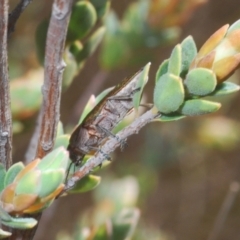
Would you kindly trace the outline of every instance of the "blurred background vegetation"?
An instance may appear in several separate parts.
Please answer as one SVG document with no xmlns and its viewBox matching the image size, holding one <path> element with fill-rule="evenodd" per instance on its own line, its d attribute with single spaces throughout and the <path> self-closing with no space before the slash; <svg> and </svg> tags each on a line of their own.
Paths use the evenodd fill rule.
<svg viewBox="0 0 240 240">
<path fill-rule="evenodd" d="M 174 122 L 150 124 L 137 135 L 130 138 L 125 152 L 117 151 L 113 154 L 114 162 L 99 172 L 103 180 L 97 189 L 84 194 L 72 195 L 58 200 L 44 212 L 35 239 L 69 239 L 73 233 L 79 231 L 85 223 L 88 227 L 91 222 L 101 221 L 112 214 L 120 199 L 120 206 L 140 208 L 140 217 L 134 239 L 157 239 L 162 240 L 207 239 L 213 231 L 216 220 L 223 203 L 231 192 L 233 200 L 217 240 L 239 239 L 240 212 L 238 188 L 235 192 L 229 187 L 240 180 L 239 117 L 239 93 L 222 98 L 223 107 L 217 113 L 201 117 L 189 118 Z M 82 110 L 91 94 L 97 94 L 106 88 L 115 85 L 124 78 L 131 75 L 148 62 L 152 62 L 149 82 L 145 90 L 144 98 L 148 102 L 152 101 L 154 75 L 160 63 L 169 56 L 173 46 L 189 35 L 193 36 L 199 48 L 212 33 L 226 23 L 232 23 L 240 17 L 240 6 L 238 0 L 206 1 L 183 0 L 179 1 L 165 1 L 151 0 L 139 1 L 113 1 L 111 3 L 111 14 L 105 17 L 106 35 L 101 46 L 86 62 L 70 86 L 64 88 L 61 107 L 61 119 L 68 132 L 76 125 Z M 43 77 L 43 70 L 37 56 L 35 33 L 40 23 L 50 16 L 52 1 L 33 1 L 21 16 L 9 41 L 9 68 L 11 80 L 12 107 L 14 120 L 14 162 L 23 161 L 36 121 L 38 108 L 41 102 L 41 88 Z M 233 81 L 239 82 L 239 72 L 236 72 Z M 146 2 L 150 4 L 149 12 L 144 11 Z M 18 1 L 11 0 L 12 8 Z M 138 220 L 138 213 L 134 212 L 135 220 Z M 117 188 L 118 192 L 108 193 Z M 137 11 L 141 12 L 140 19 Z"/>
</svg>

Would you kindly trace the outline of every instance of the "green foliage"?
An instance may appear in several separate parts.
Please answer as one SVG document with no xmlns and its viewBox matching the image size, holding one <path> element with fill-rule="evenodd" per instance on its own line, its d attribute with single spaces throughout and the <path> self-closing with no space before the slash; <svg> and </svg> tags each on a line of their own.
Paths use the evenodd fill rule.
<svg viewBox="0 0 240 240">
<path fill-rule="evenodd" d="M 214 112 L 218 110 L 221 106 L 221 104 L 219 103 L 214 102 L 200 99 L 191 99 L 193 100 L 189 100 L 185 101 L 183 105 L 179 110 L 180 113 L 187 116 L 193 116 L 205 114 Z"/>
<path fill-rule="evenodd" d="M 154 91 L 154 102 L 158 110 L 163 113 L 169 113 L 177 111 L 183 102 L 184 100 L 184 91 L 183 84 L 181 78 L 177 76 L 170 73 L 169 73 L 162 75 L 157 82 Z"/>
<path fill-rule="evenodd" d="M 74 188 L 71 189 L 67 192 L 70 193 L 80 193 L 89 191 L 97 187 L 99 184 L 101 180 L 101 177 L 93 175 L 87 175 L 87 176 L 83 178 L 74 185 Z"/>
<path fill-rule="evenodd" d="M 222 83 L 216 87 L 215 91 L 210 95 L 212 96 L 217 96 L 229 94 L 239 91 L 240 87 L 236 84 L 231 82 L 224 82 Z"/>
<path fill-rule="evenodd" d="M 182 65 L 181 70 L 181 77 L 184 78 L 188 71 L 191 64 L 193 60 L 196 56 L 197 54 L 197 50 L 196 45 L 192 36 L 188 36 L 182 41 L 181 46 L 181 55 L 182 59 L 181 61 Z"/>
<path fill-rule="evenodd" d="M 73 42 L 79 39 L 83 38 L 91 31 L 95 24 L 97 20 L 97 14 L 95 9 L 91 2 L 87 1 L 78 1 L 73 7 L 73 8 L 69 24 L 67 36 L 67 41 L 69 42 Z"/>
<path fill-rule="evenodd" d="M 205 96 L 217 96 L 234 92 L 240 90 L 238 85 L 231 83 L 221 83 L 226 76 L 230 76 L 234 71 L 239 60 L 233 56 L 238 52 L 236 46 L 231 46 L 236 48 L 232 52 L 232 56 L 224 54 L 224 48 L 229 54 L 232 48 L 228 49 L 219 39 L 223 38 L 225 29 L 221 29 L 217 32 L 216 37 L 210 37 L 199 52 L 196 51 L 196 45 L 192 37 L 188 37 L 185 39 L 173 49 L 171 56 L 160 65 L 156 75 L 156 83 L 154 91 L 154 104 L 160 113 L 162 113 L 158 120 L 163 121 L 168 121 L 181 119 L 185 116 L 193 116 L 205 114 L 217 111 L 220 108 L 221 104 L 215 102 L 199 99 Z M 213 51 L 213 45 L 215 49 L 212 55 L 207 51 Z M 232 25 L 234 30 L 238 23 Z M 216 55 L 216 61 L 216 65 L 214 65 L 214 59 Z M 226 36 L 224 41 L 229 41 Z M 230 26 L 230 32 L 232 31 Z M 235 43 L 231 42 L 232 45 Z"/>
<path fill-rule="evenodd" d="M 24 168 L 21 162 L 14 165 L 1 177 L 6 185 L 2 191 L 0 197 L 0 204 L 3 208 L 3 210 L 9 213 L 13 212 L 19 216 L 25 213 L 31 214 L 40 211 L 45 208 L 48 207 L 53 200 L 59 193 L 63 189 L 64 185 L 63 184 L 68 165 L 68 152 L 61 147 L 53 151 L 44 157 L 41 162 L 39 159 L 33 161 Z"/>
<path fill-rule="evenodd" d="M 175 46 L 173 50 L 169 59 L 168 66 L 168 73 L 170 73 L 176 76 L 180 76 L 181 71 L 182 67 L 182 57 L 181 52 L 183 51 L 181 51 L 182 49 L 180 44 L 179 44 Z"/>
<path fill-rule="evenodd" d="M 139 107 L 143 91 L 144 88 L 148 80 L 148 75 L 151 63 L 149 63 L 143 68 L 143 72 L 142 70 L 140 77 L 139 75 L 139 80 L 136 86 L 136 88 L 140 88 L 140 90 L 134 94 L 133 99 L 133 104 L 135 109 L 137 109 Z"/>
<path fill-rule="evenodd" d="M 205 68 L 197 68 L 192 70 L 188 73 L 184 82 L 187 89 L 189 93 L 195 96 L 203 96 L 208 95 L 214 91 L 216 87 L 217 83 L 216 75 L 215 75 L 213 71 Z"/>
<path fill-rule="evenodd" d="M 160 65 L 157 71 L 155 79 L 156 79 L 156 83 L 160 78 L 160 77 L 168 72 L 169 59 L 167 59 L 163 61 Z"/>
<path fill-rule="evenodd" d="M 82 63 L 83 61 L 93 54 L 93 52 L 94 52 L 101 41 L 105 32 L 105 28 L 103 27 L 101 27 L 95 31 L 89 38 L 85 43 L 83 47 L 78 53 L 74 55 L 76 60 L 78 64 Z"/>
<path fill-rule="evenodd" d="M 0 163 L 0 194 L 3 189 L 5 185 L 4 184 L 5 177 L 6 175 L 6 171 L 2 163 Z"/>
<path fill-rule="evenodd" d="M 110 6 L 110 0 L 90 0 L 90 1 L 94 7 L 97 13 L 98 18 L 100 19 L 104 17 L 108 11 Z"/>
<path fill-rule="evenodd" d="M 22 162 L 18 162 L 18 163 L 13 164 L 8 170 L 5 176 L 4 175 L 4 179 L 3 184 L 4 182 L 4 187 L 5 187 L 12 183 L 17 175 L 24 167 L 23 163 Z"/>
<path fill-rule="evenodd" d="M 1 223 L 6 226 L 13 228 L 20 229 L 28 229 L 34 227 L 37 223 L 37 221 L 33 218 L 22 218 L 14 217 L 10 216 L 0 205 L 0 215 Z M 3 231 L 1 228 L 0 231 L 0 239 L 3 239 L 8 237 L 11 236 L 11 233 L 6 231 Z"/>
<path fill-rule="evenodd" d="M 179 29 L 176 27 L 164 27 L 157 29 L 153 28 L 149 22 L 149 16 L 151 13 L 149 6 L 153 3 L 147 0 L 145 1 L 138 1 L 130 5 L 124 14 L 122 20 L 119 20 L 114 12 L 111 12 L 105 17 L 106 33 L 101 50 L 100 61 L 99 61 L 102 67 L 109 70 L 131 65 L 138 65 L 143 64 L 149 60 L 151 56 L 149 56 L 149 50 L 160 45 L 169 44 L 176 40 L 179 34 Z"/>
</svg>

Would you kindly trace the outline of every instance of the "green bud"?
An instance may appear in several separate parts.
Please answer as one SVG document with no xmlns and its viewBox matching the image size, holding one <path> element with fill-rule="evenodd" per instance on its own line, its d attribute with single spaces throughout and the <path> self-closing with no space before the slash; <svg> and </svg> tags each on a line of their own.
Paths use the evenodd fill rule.
<svg viewBox="0 0 240 240">
<path fill-rule="evenodd" d="M 184 100 L 184 90 L 181 78 L 172 74 L 168 73 L 163 75 L 162 75 L 155 85 L 154 94 L 154 103 L 157 108 L 160 112 L 168 114 L 169 113 L 177 111 L 183 102 Z"/>
<path fill-rule="evenodd" d="M 182 58 L 181 51 L 182 53 L 182 48 L 180 44 L 179 44 L 175 46 L 171 54 L 168 65 L 168 72 L 173 74 L 177 76 L 179 76 L 181 72 Z"/>
<path fill-rule="evenodd" d="M 193 36 L 189 36 L 183 40 L 181 44 L 182 50 L 182 60 L 181 73 L 181 77 L 185 77 L 189 69 L 190 65 L 197 54 L 197 50 L 196 45 L 192 37 Z"/>
<path fill-rule="evenodd" d="M 62 168 L 66 170 L 68 165 L 68 151 L 62 147 L 59 147 L 48 154 L 44 157 L 38 165 L 37 168 L 38 169 L 42 171 L 51 170 L 49 169 L 57 170 L 60 168 Z"/>
<path fill-rule="evenodd" d="M 105 32 L 105 28 L 103 27 L 99 27 L 101 28 L 97 29 L 85 43 L 82 50 L 75 56 L 78 63 L 80 63 L 85 60 L 86 60 L 86 58 L 93 54 L 93 53 L 96 49 L 102 40 Z"/>
<path fill-rule="evenodd" d="M 162 75 L 163 75 L 168 72 L 169 59 L 167 59 L 162 62 L 162 63 L 159 67 L 156 74 L 156 81 L 158 81 Z"/>
<path fill-rule="evenodd" d="M 187 89 L 190 94 L 197 96 L 204 96 L 209 94 L 215 90 L 217 83 L 216 74 L 215 76 L 214 72 L 208 69 L 204 68 L 197 68 L 193 69 L 188 73 L 184 82 Z"/>
<path fill-rule="evenodd" d="M 21 178 L 20 178 L 18 182 L 16 187 L 15 192 L 16 195 L 25 194 L 38 194 L 39 191 L 41 186 L 39 185 L 40 181 L 39 179 L 41 175 L 41 172 L 36 170 L 28 172 Z"/>
<path fill-rule="evenodd" d="M 4 182 L 4 187 L 5 187 L 12 183 L 19 172 L 23 169 L 24 169 L 24 164 L 22 162 L 18 162 L 18 163 L 13 164 L 8 170 L 5 177 Z"/>
<path fill-rule="evenodd" d="M 65 171 L 61 169 L 57 170 L 49 170 L 42 172 L 40 180 L 41 189 L 39 191 L 39 195 L 38 193 L 39 198 L 43 198 L 49 195 L 54 192 L 65 179 Z"/>
<path fill-rule="evenodd" d="M 67 41 L 70 42 L 81 39 L 84 37 L 91 31 L 97 20 L 97 14 L 95 9 L 92 4 L 88 1 L 78 1 L 73 7 L 67 35 Z"/>
<path fill-rule="evenodd" d="M 214 112 L 218 110 L 221 106 L 221 104 L 219 103 L 214 102 L 200 99 L 192 99 L 194 100 L 189 100 L 185 101 L 183 106 L 180 108 L 179 112 L 184 115 L 189 116 L 194 116 L 206 114 Z"/>
</svg>

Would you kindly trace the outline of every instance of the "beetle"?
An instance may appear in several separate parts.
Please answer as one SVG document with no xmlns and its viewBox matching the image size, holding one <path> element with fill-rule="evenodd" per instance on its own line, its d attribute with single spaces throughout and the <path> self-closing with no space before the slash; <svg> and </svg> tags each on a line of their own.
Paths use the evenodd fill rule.
<svg viewBox="0 0 240 240">
<path fill-rule="evenodd" d="M 99 150 L 99 146 L 111 136 L 115 137 L 115 135 L 111 132 L 124 117 L 132 111 L 134 107 L 133 102 L 133 97 L 136 92 L 140 91 L 141 88 L 138 87 L 138 82 L 142 73 L 143 69 L 142 69 L 133 76 L 131 78 L 125 79 L 108 93 L 88 114 L 85 118 L 82 123 L 77 126 L 73 132 L 70 137 L 68 148 L 69 154 L 71 161 L 76 165 L 80 165 L 85 155 L 93 153 Z M 122 144 L 124 144 L 124 141 L 120 140 Z"/>
</svg>

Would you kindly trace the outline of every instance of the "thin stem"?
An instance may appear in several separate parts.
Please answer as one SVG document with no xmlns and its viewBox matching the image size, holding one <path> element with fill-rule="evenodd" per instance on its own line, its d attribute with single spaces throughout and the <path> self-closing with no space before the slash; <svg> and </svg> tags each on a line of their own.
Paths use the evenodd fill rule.
<svg viewBox="0 0 240 240">
<path fill-rule="evenodd" d="M 101 147 L 101 151 L 99 151 L 96 155 L 96 156 L 91 157 L 73 176 L 67 181 L 64 192 L 65 191 L 73 187 L 76 183 L 78 181 L 91 172 L 92 169 L 98 166 L 106 159 L 106 155 L 110 154 L 112 152 L 118 147 L 121 145 L 121 141 L 117 140 L 120 139 L 126 139 L 130 136 L 134 134 L 137 134 L 141 128 L 145 126 L 146 124 L 152 121 L 157 117 L 161 115 L 160 114 L 155 108 L 153 108 L 148 111 L 135 120 L 133 123 L 126 127 L 117 134 L 115 138 L 111 138 Z"/>
<path fill-rule="evenodd" d="M 39 140 L 38 140 L 36 157 L 42 158 L 49 152 L 51 151 L 54 145 L 55 138 L 57 131 L 57 126 L 59 121 L 60 111 L 60 101 L 62 80 L 62 76 L 65 65 L 62 59 L 67 31 L 69 21 L 73 2 L 73 0 L 54 0 L 51 17 L 48 30 L 47 37 L 45 53 L 44 78 L 44 83 L 42 88 L 43 100 L 41 109 L 40 124 Z M 38 226 L 34 228 L 29 230 L 21 231 L 19 237 L 19 231 L 13 231 L 12 239 L 24 239 L 31 240 L 34 236 Z M 41 213 L 34 217 L 40 222 Z"/>
<path fill-rule="evenodd" d="M 33 0 L 21 0 L 15 8 L 10 14 L 9 16 L 8 31 L 8 38 L 9 36 L 15 29 L 15 25 L 21 14 L 25 9 Z"/>
<path fill-rule="evenodd" d="M 57 126 L 59 121 L 60 111 L 60 101 L 62 80 L 62 76 L 65 66 L 65 64 L 62 59 L 64 48 L 68 24 L 70 16 L 73 0 L 55 0 L 53 6 L 53 10 L 48 30 L 46 47 L 45 54 L 45 61 L 44 84 L 42 90 L 43 97 L 42 114 L 40 118 L 40 134 L 38 144 L 36 157 L 42 158 L 49 152 L 53 149 L 54 143 L 57 131 Z"/>
<path fill-rule="evenodd" d="M 2 163 L 7 169 L 11 166 L 12 162 L 12 121 L 10 103 L 9 81 L 8 76 L 8 70 L 7 35 L 8 11 L 8 0 L 2 0 L 0 3 L 0 159 Z"/>
</svg>

